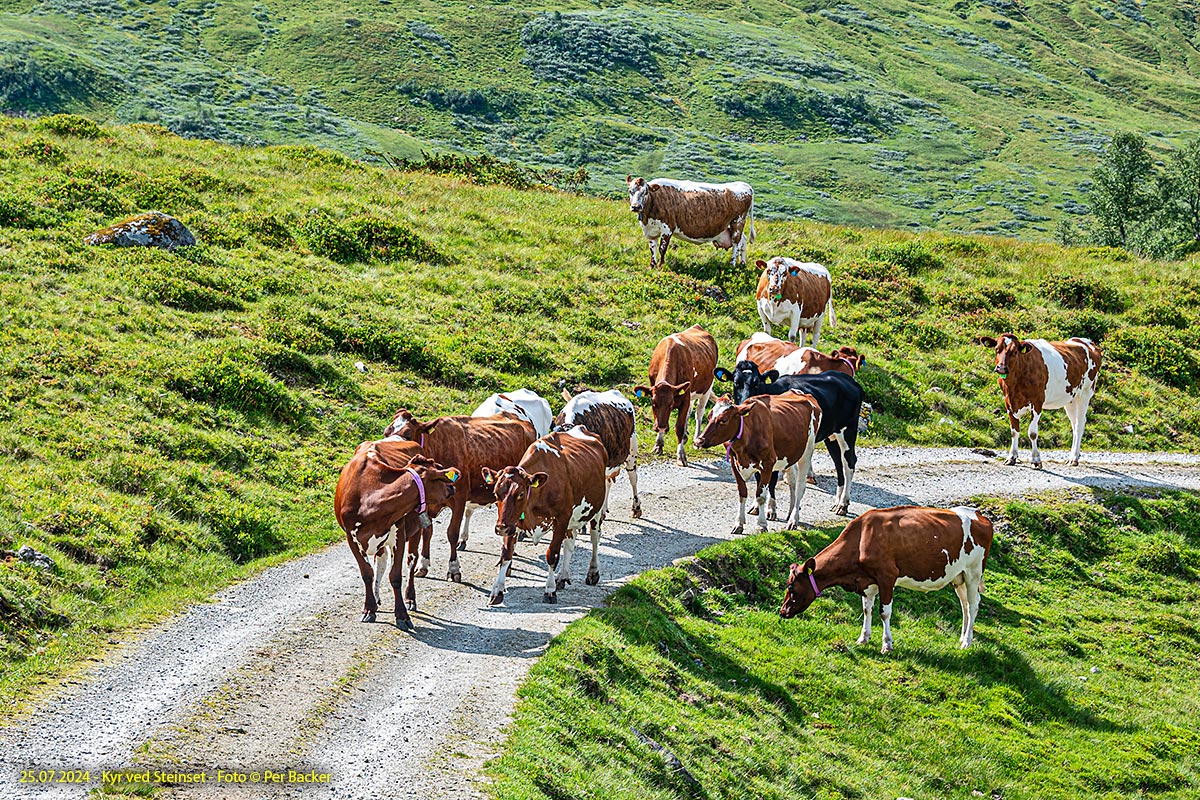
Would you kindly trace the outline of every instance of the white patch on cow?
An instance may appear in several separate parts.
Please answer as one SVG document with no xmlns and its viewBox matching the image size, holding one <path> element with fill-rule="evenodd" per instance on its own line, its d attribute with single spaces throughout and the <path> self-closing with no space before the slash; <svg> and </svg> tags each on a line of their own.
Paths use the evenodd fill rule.
<svg viewBox="0 0 1200 800">
<path fill-rule="evenodd" d="M 757 345 L 774 344 L 783 344 L 783 341 L 778 339 L 770 334 L 760 331 L 756 331 L 751 336 L 744 347 L 738 352 L 735 358 L 735 363 L 739 361 L 749 360 L 748 355 L 750 348 Z"/>
<path fill-rule="evenodd" d="M 572 532 L 585 522 L 591 519 L 593 515 L 594 508 L 588 500 L 584 497 L 572 510 L 571 516 L 568 522 L 568 527 Z"/>
<path fill-rule="evenodd" d="M 1061 408 L 1071 401 L 1079 391 L 1073 393 L 1068 390 L 1067 366 L 1063 357 L 1048 341 L 1041 339 L 1027 340 L 1039 352 L 1046 367 L 1048 375 L 1043 409 L 1052 409 Z"/>
<path fill-rule="evenodd" d="M 777 256 L 768 263 L 768 268 L 775 267 L 783 267 L 789 270 L 794 268 L 823 278 L 832 284 L 831 275 L 823 265 L 813 262 L 802 262 L 786 257 Z"/>
<path fill-rule="evenodd" d="M 504 412 L 513 413 L 533 424 L 537 436 L 544 436 L 549 432 L 553 418 L 549 403 L 533 391 L 523 388 L 517 390 L 491 395 L 472 412 L 472 417 L 485 417 Z"/>
<path fill-rule="evenodd" d="M 683 347 L 684 343 L 679 337 L 678 334 L 671 334 L 668 338 L 674 343 Z"/>
<path fill-rule="evenodd" d="M 538 439 L 533 445 L 534 449 L 539 451 L 551 453 L 556 457 L 561 458 L 562 456 L 561 452 L 551 444 L 543 439 Z"/>
<path fill-rule="evenodd" d="M 787 375 L 798 374 L 808 367 L 805 361 L 806 357 L 811 353 L 817 352 L 814 348 L 805 346 L 778 359 L 771 368 L 777 370 L 781 375 Z"/>
<path fill-rule="evenodd" d="M 896 586 L 923 591 L 932 591 L 943 588 L 964 574 L 969 575 L 981 573 L 984 549 L 974 542 L 971 532 L 971 523 L 977 512 L 972 508 L 961 506 L 952 509 L 960 518 L 963 530 L 962 545 L 953 553 L 945 549 L 940 551 L 946 555 L 947 564 L 943 574 L 928 580 L 918 580 L 905 576 L 900 576 L 896 581 Z M 969 553 L 967 546 L 969 542 L 971 546 Z"/>
<path fill-rule="evenodd" d="M 611 405 L 634 414 L 634 405 L 619 391 L 614 389 L 604 392 L 583 392 L 573 397 L 565 406 L 563 412 L 564 419 L 569 423 L 573 423 L 576 417 L 598 406 L 605 405 Z"/>
<path fill-rule="evenodd" d="M 676 189 L 682 192 L 723 192 L 727 190 L 740 199 L 744 199 L 753 196 L 753 189 L 748 183 L 740 181 L 720 184 L 714 184 L 663 178 L 656 178 L 649 183 Z"/>
<path fill-rule="evenodd" d="M 395 547 L 397 530 L 396 526 L 392 525 L 383 535 L 376 535 L 369 538 L 363 550 L 363 555 L 369 558 L 374 558 L 378 552 L 380 547 L 384 545 L 388 547 Z"/>
<path fill-rule="evenodd" d="M 588 433 L 579 427 L 574 427 L 566 431 L 566 435 L 583 441 L 598 442 L 598 438 Z"/>
</svg>

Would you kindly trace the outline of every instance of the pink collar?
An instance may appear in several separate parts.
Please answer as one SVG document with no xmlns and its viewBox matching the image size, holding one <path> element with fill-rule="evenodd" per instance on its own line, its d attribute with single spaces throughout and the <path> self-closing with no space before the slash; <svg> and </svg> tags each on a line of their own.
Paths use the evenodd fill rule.
<svg viewBox="0 0 1200 800">
<path fill-rule="evenodd" d="M 812 587 L 814 591 L 814 597 L 818 597 L 822 594 L 818 587 L 813 573 L 808 573 L 808 577 L 810 581 Z"/>
<path fill-rule="evenodd" d="M 411 474 L 418 489 L 420 504 L 417 510 L 419 514 L 425 512 L 427 507 L 425 489 L 423 482 L 418 473 L 413 468 L 409 467 L 405 470 Z"/>
<path fill-rule="evenodd" d="M 851 369 L 851 376 L 853 377 L 856 373 L 856 368 L 854 364 L 848 359 L 844 357 L 839 357 L 842 361 L 846 363 Z"/>
<path fill-rule="evenodd" d="M 727 457 L 731 462 L 732 467 L 732 460 L 731 451 L 733 442 L 741 438 L 744 432 L 744 415 L 739 415 L 739 430 L 736 436 L 724 444 L 727 452 Z"/>
</svg>

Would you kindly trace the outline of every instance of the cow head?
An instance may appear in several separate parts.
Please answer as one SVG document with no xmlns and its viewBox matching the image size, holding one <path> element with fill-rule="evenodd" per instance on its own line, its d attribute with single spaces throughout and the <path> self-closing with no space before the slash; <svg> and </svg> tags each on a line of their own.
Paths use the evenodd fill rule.
<svg viewBox="0 0 1200 800">
<path fill-rule="evenodd" d="M 784 599 L 779 612 L 782 618 L 791 618 L 803 612 L 809 607 L 816 597 L 813 574 L 816 568 L 815 560 L 809 557 L 803 565 L 792 563 L 790 567 L 789 577 Z"/>
<path fill-rule="evenodd" d="M 497 503 L 497 521 L 495 531 L 498 536 L 514 536 L 518 526 L 527 530 L 534 527 L 534 520 L 528 518 L 532 495 L 545 485 L 549 475 L 545 472 L 529 473 L 520 466 L 510 466 L 500 471 L 494 471 L 486 467 L 482 469 L 484 483 L 492 487 Z"/>
<path fill-rule="evenodd" d="M 982 337 L 977 341 L 982 345 L 994 349 L 996 354 L 996 361 L 995 372 L 1002 378 L 1006 378 L 1014 362 L 1018 360 L 1020 355 L 1027 354 L 1032 350 L 1033 346 L 1030 342 L 1019 340 L 1013 333 L 1005 333 L 1000 336 L 999 340 L 988 337 Z"/>
<path fill-rule="evenodd" d="M 665 432 L 669 430 L 671 412 L 678 407 L 690 391 L 691 381 L 673 385 L 663 381 L 652 386 L 641 385 L 634 387 L 634 396 L 640 399 L 650 398 L 654 417 L 654 431 L 659 432 Z"/>
<path fill-rule="evenodd" d="M 436 419 L 425 423 L 419 422 L 406 408 L 402 408 L 397 411 L 392 423 L 384 430 L 384 438 L 396 437 L 410 441 L 416 442 L 424 446 L 423 440 L 425 435 L 432 431 L 440 420 Z"/>
<path fill-rule="evenodd" d="M 761 373 L 754 362 L 747 360 L 736 362 L 735 368 L 732 372 L 724 368 L 718 368 L 713 372 L 716 379 L 722 381 L 732 381 L 734 385 L 733 400 L 738 403 L 742 403 L 752 396 L 769 393 L 768 386 L 780 378 L 778 370 L 769 370 L 765 373 Z"/>
<path fill-rule="evenodd" d="M 768 278 L 768 293 L 771 298 L 777 301 L 782 300 L 784 285 L 789 277 L 796 277 L 799 273 L 799 269 L 794 266 L 787 266 L 782 258 L 776 256 L 769 263 L 761 260 L 754 262 L 761 270 L 765 270 Z"/>
<path fill-rule="evenodd" d="M 694 439 L 693 444 L 698 448 L 703 449 L 735 440 L 744 432 L 744 423 L 742 418 L 753 408 L 750 402 L 735 406 L 728 395 L 723 395 L 715 401 L 706 426 Z"/>
<path fill-rule="evenodd" d="M 627 185 L 629 192 L 629 200 L 631 212 L 640 213 L 643 209 L 650 192 L 658 189 L 658 186 L 649 183 L 640 177 L 635 178 L 627 174 Z"/>
<path fill-rule="evenodd" d="M 836 349 L 831 353 L 831 357 L 841 359 L 849 363 L 853 370 L 856 372 L 866 364 L 865 356 L 858 354 L 854 347 L 844 346 Z"/>
<path fill-rule="evenodd" d="M 447 506 L 455 492 L 455 484 L 461 475 L 457 468 L 444 468 L 427 456 L 417 455 L 408 463 L 407 468 L 415 471 L 420 478 L 423 487 L 427 513 L 431 516 L 435 516 Z"/>
</svg>

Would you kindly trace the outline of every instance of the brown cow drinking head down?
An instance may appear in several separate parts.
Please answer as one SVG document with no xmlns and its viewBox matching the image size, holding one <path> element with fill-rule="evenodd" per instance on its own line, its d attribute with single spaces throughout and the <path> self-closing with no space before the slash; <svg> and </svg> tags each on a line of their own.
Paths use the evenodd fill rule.
<svg viewBox="0 0 1200 800">
<path fill-rule="evenodd" d="M 497 521 L 495 531 L 497 535 L 504 537 L 515 535 L 518 526 L 526 530 L 534 528 L 534 521 L 529 513 L 532 493 L 545 484 L 549 474 L 544 472 L 530 473 L 518 466 L 510 466 L 500 471 L 494 471 L 486 467 L 482 470 L 484 482 L 493 487 L 497 502 Z"/>
<path fill-rule="evenodd" d="M 1027 341 L 1019 340 L 1013 333 L 1005 333 L 1000 336 L 999 340 L 988 337 L 982 337 L 978 340 L 981 345 L 995 349 L 997 359 L 995 371 L 1001 378 L 1005 378 L 1010 370 L 1009 362 L 1021 354 L 1029 353 L 1033 349 L 1033 345 Z"/>
<path fill-rule="evenodd" d="M 639 385 L 634 388 L 634 395 L 640 399 L 651 398 L 654 418 L 654 431 L 659 432 L 667 432 L 670 427 L 670 416 L 673 410 L 680 407 L 683 398 L 687 396 L 691 387 L 691 381 L 673 385 L 663 381 L 653 386 Z"/>
<path fill-rule="evenodd" d="M 803 565 L 793 563 L 790 567 L 789 577 L 784 599 L 779 613 L 781 617 L 791 618 L 805 611 L 819 594 L 813 576 L 816 566 L 814 558 L 808 558 Z"/>
</svg>

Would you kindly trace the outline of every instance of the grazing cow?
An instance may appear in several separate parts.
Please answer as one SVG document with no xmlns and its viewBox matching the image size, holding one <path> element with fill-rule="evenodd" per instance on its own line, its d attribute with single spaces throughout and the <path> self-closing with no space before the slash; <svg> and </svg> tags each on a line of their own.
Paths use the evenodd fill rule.
<svg viewBox="0 0 1200 800">
<path fill-rule="evenodd" d="M 907 506 L 867 511 L 849 523 L 835 541 L 802 565 L 792 563 L 785 596 L 779 614 L 788 619 L 801 613 L 826 589 L 835 585 L 862 595 L 864 619 L 858 644 L 866 644 L 870 638 L 873 607 L 876 595 L 880 598 L 883 629 L 882 653 L 890 653 L 893 645 L 890 624 L 895 586 L 929 592 L 952 584 L 962 607 L 961 648 L 967 648 L 972 643 L 987 557 L 993 541 L 993 525 L 975 508 L 957 507 L 947 510 L 923 507 Z"/>
<path fill-rule="evenodd" d="M 635 411 L 632 403 L 616 389 L 605 392 L 585 391 L 573 396 L 564 389 L 562 393 L 566 405 L 555 420 L 555 430 L 561 430 L 581 424 L 601 440 L 607 453 L 606 468 L 614 468 L 623 465 L 631 485 L 633 497 L 631 514 L 632 518 L 641 518 L 642 510 L 637 488 L 636 458 L 638 450 L 635 422 Z"/>
<path fill-rule="evenodd" d="M 734 402 L 741 403 L 753 396 L 766 394 L 779 395 L 794 389 L 812 395 L 822 410 L 816 440 L 825 442 L 836 469 L 838 484 L 833 511 L 840 515 L 847 515 L 850 503 L 850 490 L 857 461 L 855 446 L 863 410 L 863 389 L 854 379 L 840 372 L 827 372 L 816 375 L 791 375 L 780 377 L 774 369 L 762 374 L 752 361 L 738 361 L 732 374 L 722 367 L 715 371 L 718 380 L 734 382 Z M 772 486 L 771 497 L 771 509 L 773 513 L 775 502 Z"/>
<path fill-rule="evenodd" d="M 865 357 L 858 354 L 855 348 L 847 346 L 840 347 L 827 355 L 811 347 L 802 347 L 792 342 L 783 341 L 763 332 L 756 332 L 748 339 L 742 341 L 738 346 L 735 362 L 748 360 L 754 362 L 762 372 L 775 369 L 780 375 L 801 374 L 818 374 L 828 371 L 837 371 L 854 377 L 856 373 L 865 363 Z"/>
<path fill-rule="evenodd" d="M 788 340 L 795 342 L 800 331 L 799 345 L 804 345 L 806 331 L 812 331 L 812 347 L 818 346 L 820 331 L 828 310 L 830 327 L 836 325 L 836 317 L 832 306 L 831 277 L 826 268 L 819 264 L 803 262 L 783 257 L 774 257 L 770 262 L 756 261 L 756 265 L 762 270 L 757 289 L 757 307 L 764 331 L 769 335 L 774 324 L 788 324 Z"/>
<path fill-rule="evenodd" d="M 978 342 L 996 350 L 996 370 L 1011 428 L 1011 445 L 1007 465 L 1017 464 L 1019 442 L 1018 421 L 1026 412 L 1033 412 L 1027 434 L 1031 444 L 1033 468 L 1041 469 L 1042 464 L 1038 442 L 1039 420 L 1044 409 L 1065 409 L 1072 427 L 1071 465 L 1078 465 L 1083 431 L 1090 402 L 1094 394 L 1102 358 L 1100 349 L 1089 339 L 1079 337 L 1053 342 L 1040 339 L 1020 340 L 1013 334 L 1005 333 L 998 340 L 983 336 Z"/>
<path fill-rule="evenodd" d="M 608 453 L 603 442 L 584 427 L 576 426 L 564 432 L 554 432 L 538 439 L 527 449 L 517 465 L 495 471 L 484 467 L 483 478 L 493 489 L 498 503 L 496 532 L 503 540 L 498 572 L 489 601 L 493 607 L 503 602 L 506 576 L 514 555 L 518 529 L 527 531 L 551 526 L 552 537 L 546 553 L 548 568 L 543 603 L 557 603 L 557 589 L 569 583 L 569 565 L 574 548 L 576 532 L 590 526 L 592 555 L 586 579 L 588 585 L 599 584 L 598 546 L 607 497 L 606 465 Z"/>
<path fill-rule="evenodd" d="M 787 469 L 791 505 L 785 525 L 795 528 L 799 521 L 799 511 L 806 484 L 799 476 L 807 474 L 817 439 L 816 435 L 821 421 L 821 408 L 814 397 L 798 392 L 790 392 L 780 395 L 755 397 L 735 406 L 727 395 L 716 401 L 708 425 L 696 437 L 694 444 L 701 449 L 725 443 L 739 493 L 740 503 L 739 522 L 731 533 L 736 536 L 744 531 L 746 519 L 747 478 L 756 474 L 756 495 L 759 530 L 766 530 L 768 514 L 765 508 L 767 481 L 776 470 Z"/>
<path fill-rule="evenodd" d="M 747 182 L 712 184 L 657 178 L 649 182 L 640 177 L 627 176 L 630 209 L 637 214 L 651 251 L 651 266 L 665 266 L 665 258 L 672 235 L 697 244 L 710 242 L 717 248 L 732 249 L 732 265 L 745 264 L 747 245 L 755 241 L 753 190 Z"/>
<path fill-rule="evenodd" d="M 455 467 L 462 472 L 463 479 L 451 504 L 452 514 L 447 530 L 450 553 L 448 579 L 461 582 L 461 570 L 457 555 L 458 549 L 467 547 L 466 536 L 461 536 L 463 520 L 468 512 L 495 502 L 491 487 L 482 481 L 482 466 L 497 469 L 517 462 L 524 451 L 537 438 L 533 424 L 514 415 L 503 413 L 488 417 L 453 416 L 437 418 L 426 423 L 419 422 L 407 409 L 400 409 L 384 434 L 419 443 L 426 454 L 443 464 Z M 429 550 L 424 548 L 416 575 L 421 578 L 429 572 Z"/>
<path fill-rule="evenodd" d="M 695 404 L 696 434 L 700 432 L 704 412 L 712 396 L 713 373 L 718 363 L 717 345 L 712 336 L 697 324 L 687 330 L 667 336 L 659 342 L 652 354 L 649 370 L 649 385 L 639 385 L 633 390 L 637 398 L 651 398 L 657 436 L 654 454 L 662 454 L 665 432 L 670 428 L 670 414 L 677 410 L 675 433 L 678 442 L 677 459 L 680 465 L 687 466 L 685 447 L 687 420 L 690 404 Z"/>
<path fill-rule="evenodd" d="M 431 527 L 431 518 L 447 506 L 455 493 L 453 484 L 459 478 L 457 469 L 447 469 L 419 453 L 417 446 L 406 441 L 363 442 L 341 472 L 335 493 L 334 510 L 339 526 L 344 530 L 364 583 L 366 594 L 362 622 L 374 622 L 378 604 L 379 582 L 387 564 L 385 553 L 392 549 L 396 553 L 389 575 L 395 598 L 395 617 L 397 626 L 408 631 L 413 628 L 408 611 L 416 608 L 415 583 L 416 552 L 423 529 Z M 407 594 L 408 606 L 401 599 L 403 552 L 408 544 L 410 573 Z M 378 577 L 372 570 L 370 559 L 377 559 Z"/>
<path fill-rule="evenodd" d="M 499 394 L 492 394 L 472 412 L 472 417 L 488 417 L 500 413 L 511 413 L 531 423 L 534 427 L 537 436 L 543 436 L 549 432 L 553 421 L 553 416 L 549 403 L 533 391 L 526 389 L 519 389 Z M 469 519 L 464 524 L 469 525 Z"/>
</svg>

